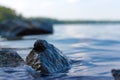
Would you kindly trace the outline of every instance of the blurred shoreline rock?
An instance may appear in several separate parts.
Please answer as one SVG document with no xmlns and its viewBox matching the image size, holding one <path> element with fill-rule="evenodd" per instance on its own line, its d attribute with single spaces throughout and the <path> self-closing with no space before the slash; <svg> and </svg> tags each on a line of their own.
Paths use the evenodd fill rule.
<svg viewBox="0 0 120 80">
<path fill-rule="evenodd" d="M 19 37 L 27 35 L 31 35 L 46 34 L 52 34 L 53 32 L 53 24 L 50 22 L 46 21 L 32 20 L 18 19 L 8 19 L 10 20 L 6 20 L 2 22 L 1 21 L 0 28 L 0 35 L 3 37 Z"/>
</svg>

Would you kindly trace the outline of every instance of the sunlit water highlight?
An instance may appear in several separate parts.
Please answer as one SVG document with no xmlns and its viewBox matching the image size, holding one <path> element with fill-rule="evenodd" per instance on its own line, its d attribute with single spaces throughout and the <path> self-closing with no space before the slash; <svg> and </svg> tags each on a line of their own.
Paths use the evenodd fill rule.
<svg viewBox="0 0 120 80">
<path fill-rule="evenodd" d="M 53 44 L 58 48 L 63 51 L 62 52 L 75 62 L 72 64 L 72 68 L 68 71 L 67 72 L 51 74 L 51 76 L 39 77 L 39 79 L 49 79 L 54 80 L 52 79 L 60 80 L 58 79 L 63 80 L 63 79 L 68 80 L 91 80 L 113 80 L 111 73 L 111 69 L 120 69 L 120 30 L 120 25 L 105 25 L 93 24 L 95 25 L 89 24 L 90 25 L 85 24 L 87 25 L 55 25 L 54 28 L 55 31 L 53 35 L 46 35 L 26 36 L 21 39 L 17 40 L 7 40 L 3 38 L 0 39 L 0 46 L 3 47 L 15 48 L 19 48 L 20 49 L 16 50 L 20 55 L 21 56 L 25 59 L 29 52 L 33 46 L 34 42 L 38 39 L 44 39 Z M 7 75 L 4 75 L 5 78 L 9 80 Z M 1 76 L 0 77 L 3 77 L 2 73 L 0 73 Z"/>
</svg>

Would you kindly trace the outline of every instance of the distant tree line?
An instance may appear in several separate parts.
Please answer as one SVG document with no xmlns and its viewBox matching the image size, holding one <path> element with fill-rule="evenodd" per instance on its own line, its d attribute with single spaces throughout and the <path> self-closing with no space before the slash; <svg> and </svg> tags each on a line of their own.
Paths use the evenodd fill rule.
<svg viewBox="0 0 120 80">
<path fill-rule="evenodd" d="M 0 6 L 0 21 L 7 20 L 5 19 L 10 19 L 21 18 L 22 16 L 17 14 L 16 11 L 10 8 L 2 6 Z"/>
<path fill-rule="evenodd" d="M 36 17 L 30 18 L 25 18 L 21 15 L 18 15 L 15 10 L 12 9 L 7 7 L 1 6 L 0 7 L 0 22 L 5 20 L 12 19 L 23 19 L 27 20 L 36 19 L 37 20 L 50 22 L 54 24 L 92 24 L 101 23 L 99 24 L 103 23 L 101 24 L 108 23 L 106 24 L 111 23 L 116 23 L 114 24 L 119 23 L 120 23 L 120 21 L 119 20 L 115 21 L 107 20 L 61 20 L 49 18 L 42 17 L 38 17 L 34 18 Z"/>
</svg>

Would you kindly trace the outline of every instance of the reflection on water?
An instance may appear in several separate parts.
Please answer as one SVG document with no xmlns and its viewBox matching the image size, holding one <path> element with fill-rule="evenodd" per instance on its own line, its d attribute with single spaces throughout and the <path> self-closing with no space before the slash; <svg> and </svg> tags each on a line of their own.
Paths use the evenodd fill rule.
<svg viewBox="0 0 120 80">
<path fill-rule="evenodd" d="M 73 64 L 71 69 L 67 72 L 62 73 L 54 74 L 50 76 L 44 77 L 40 77 L 43 79 L 56 79 L 58 78 L 72 80 L 76 79 L 87 80 L 97 80 L 94 78 L 98 78 L 100 80 L 112 80 L 110 71 L 114 68 L 120 68 L 120 48 L 119 50 L 120 44 L 120 34 L 119 29 L 120 31 L 120 25 L 56 25 L 54 27 L 55 29 L 55 33 L 52 35 L 46 35 L 26 36 L 22 38 L 24 39 L 14 40 L 4 40 L 2 37 L 0 40 L 1 44 L 0 42 L 1 47 L 20 48 L 22 48 L 19 50 L 18 48 L 17 52 L 25 59 L 26 56 L 29 52 L 33 46 L 33 42 L 34 43 L 36 39 L 44 39 L 51 43 L 52 43 L 61 50 L 69 57 L 73 60 L 74 63 Z M 106 77 L 101 77 L 103 76 L 108 76 Z M 90 76 L 95 76 L 93 77 Z M 0 74 L 2 74 L 1 72 Z"/>
</svg>

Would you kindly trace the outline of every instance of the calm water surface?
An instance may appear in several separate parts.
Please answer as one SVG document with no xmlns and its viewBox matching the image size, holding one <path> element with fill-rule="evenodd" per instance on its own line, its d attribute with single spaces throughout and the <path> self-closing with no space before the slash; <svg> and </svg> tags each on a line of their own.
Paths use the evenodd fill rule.
<svg viewBox="0 0 120 80">
<path fill-rule="evenodd" d="M 90 25 L 85 24 L 87 25 L 55 25 L 54 28 L 54 34 L 52 35 L 46 35 L 26 36 L 21 39 L 17 40 L 7 40 L 3 38 L 0 38 L 0 46 L 2 47 L 19 48 L 23 48 L 20 50 L 16 50 L 24 59 L 29 52 L 33 46 L 34 42 L 38 39 L 44 39 L 53 44 L 58 48 L 63 51 L 63 53 L 69 57 L 69 58 L 74 60 L 74 62 L 71 69 L 67 72 L 54 74 L 50 76 L 42 77 L 39 78 L 43 80 L 49 79 L 54 80 L 52 79 L 59 80 L 64 80 L 62 79 L 69 80 L 109 80 L 113 80 L 111 76 L 111 69 L 120 69 L 120 29 L 120 25 L 98 25 L 100 24 L 92 25 L 88 24 Z M 1 72 L 0 75 L 2 74 Z"/>
</svg>

